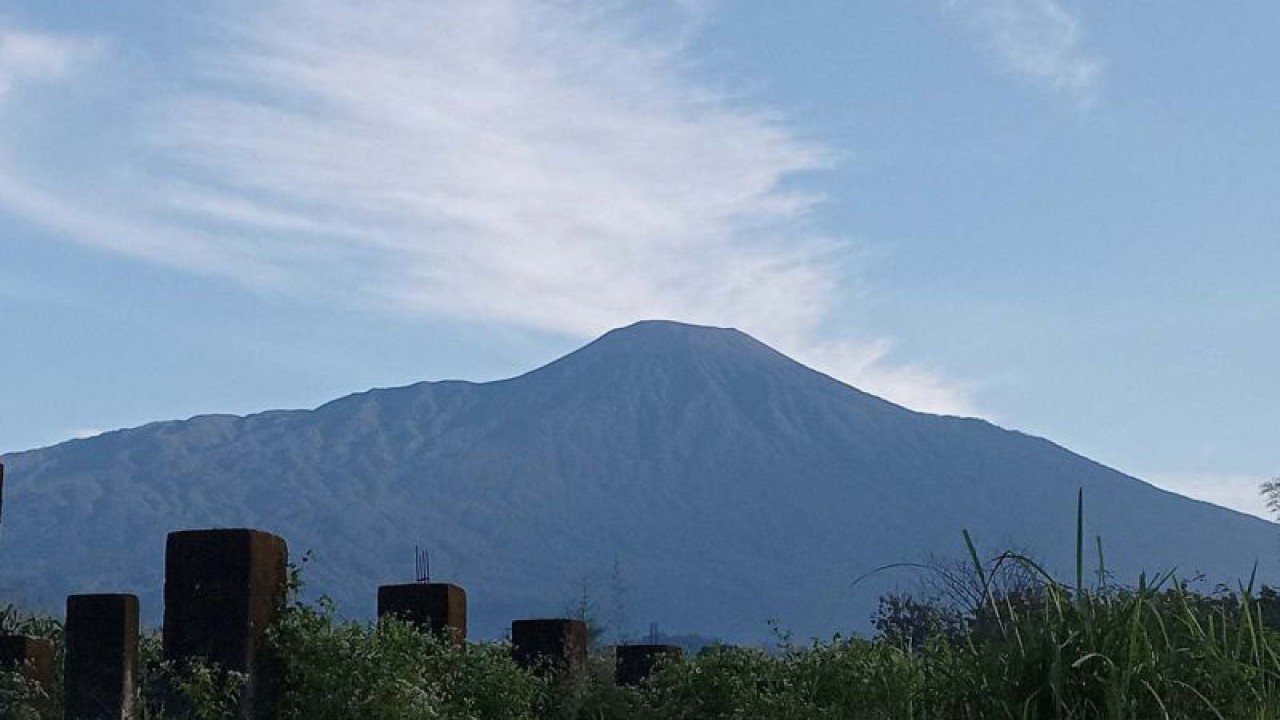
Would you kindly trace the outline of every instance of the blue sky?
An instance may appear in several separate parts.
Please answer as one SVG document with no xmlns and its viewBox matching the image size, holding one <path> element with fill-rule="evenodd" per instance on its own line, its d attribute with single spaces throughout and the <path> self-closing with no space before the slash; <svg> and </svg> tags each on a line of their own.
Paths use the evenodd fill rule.
<svg viewBox="0 0 1280 720">
<path fill-rule="evenodd" d="M 1164 4 L 1045 0 L 922 0 L 918 2 L 419 3 L 406 0 L 165 3 L 37 0 L 0 5 L 0 452 L 23 449 L 111 428 L 207 413 L 312 406 L 349 392 L 434 378 L 494 379 L 530 370 L 612 327 L 653 316 L 738 327 L 849 383 L 921 410 L 977 415 L 1035 434 L 1166 487 L 1256 513 L 1256 484 L 1280 473 L 1280 242 L 1277 52 L 1280 11 L 1273 3 Z"/>
</svg>

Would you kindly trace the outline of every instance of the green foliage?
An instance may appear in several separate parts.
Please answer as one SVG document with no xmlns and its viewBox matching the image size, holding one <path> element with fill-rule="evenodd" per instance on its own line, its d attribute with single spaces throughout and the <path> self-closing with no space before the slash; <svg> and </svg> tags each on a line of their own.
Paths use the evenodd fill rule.
<svg viewBox="0 0 1280 720">
<path fill-rule="evenodd" d="M 1280 517 L 1280 475 L 1260 484 L 1259 491 L 1265 502 L 1267 508 L 1275 516 Z"/>
<path fill-rule="evenodd" d="M 881 597 L 874 621 L 875 638 L 879 641 L 907 652 L 922 651 L 932 639 L 941 638 L 956 641 L 962 638 L 966 630 L 966 622 L 960 611 L 940 603 L 917 599 L 909 594 L 892 593 Z"/>
<path fill-rule="evenodd" d="M 231 720 L 239 717 L 238 703 L 247 678 L 244 674 L 226 670 L 200 658 L 188 658 L 180 662 L 164 660 L 161 638 L 157 633 L 149 633 L 139 640 L 140 691 L 139 706 L 142 720 Z"/>
<path fill-rule="evenodd" d="M 864 640 L 835 638 L 831 642 L 802 647 L 784 647 L 776 655 L 759 648 L 711 646 L 689 661 L 663 664 L 649 683 L 638 690 L 639 701 L 632 718 L 776 718 L 780 719 L 913 717 L 914 696 L 918 695 L 922 679 L 919 664 L 900 648 Z"/>
<path fill-rule="evenodd" d="M 0 718 L 16 720 L 39 720 L 41 716 L 40 709 L 48 705 L 50 698 L 45 689 L 19 672 L 0 672 Z"/>
<path fill-rule="evenodd" d="M 1179 717 L 1275 717 L 1280 705 L 1280 665 L 1276 659 L 1277 636 L 1258 622 L 1259 609 L 1251 594 L 1210 596 L 1192 595 L 1177 583 L 1166 589 L 1167 577 L 1153 582 L 1140 581 L 1138 588 L 1069 593 L 1061 586 L 1047 585 L 1044 602 L 1021 610 L 1013 602 L 997 609 L 1003 616 L 1003 629 L 993 634 L 969 634 L 962 643 L 935 643 L 920 657 L 926 676 L 926 704 L 947 717 L 1118 718 Z"/>
<path fill-rule="evenodd" d="M 20 672 L 0 672 L 0 718 L 20 718 L 61 717 L 63 704 L 62 672 L 64 641 L 64 630 L 62 622 L 51 616 L 24 612 L 11 604 L 0 609 L 0 635 L 22 635 L 50 640 L 53 648 L 53 684 L 49 687 L 43 687 Z"/>
<path fill-rule="evenodd" d="M 411 624 L 395 619 L 385 619 L 373 624 L 339 620 L 331 603 L 325 600 L 314 606 L 296 603 L 287 608 L 271 635 L 286 669 L 280 717 L 319 720 L 346 718 L 470 718 L 489 720 L 530 718 L 544 689 L 540 680 L 515 666 L 505 645 L 462 645 L 449 638 L 421 633 Z"/>
<path fill-rule="evenodd" d="M 1167 575 L 1126 588 L 1107 586 L 1081 590 L 1043 577 L 1038 594 L 993 593 L 983 611 L 965 617 L 961 626 L 923 637 L 886 633 L 874 639 L 840 638 L 798 646 L 784 636 L 775 650 L 714 646 L 685 661 L 663 661 L 648 682 L 634 689 L 613 686 L 611 652 L 594 653 L 584 674 L 546 678 L 516 667 L 505 644 L 459 644 L 449 638 L 426 635 L 398 620 L 364 623 L 340 619 L 329 602 L 289 605 L 270 636 L 285 666 L 281 718 L 603 719 L 640 720 L 855 718 L 906 720 L 932 718 L 1280 718 L 1280 640 L 1273 620 L 1280 615 L 1280 597 L 1268 587 L 1255 593 L 1249 585 L 1201 593 Z M 235 718 L 242 678 L 194 660 L 177 665 L 163 661 L 158 637 L 149 634 L 142 643 L 142 718 Z M 35 711 L 43 697 L 18 674 L 0 676 L 0 718 L 61 717 L 51 705 L 42 716 Z M 933 620 L 953 611 L 914 601 L 909 616 Z"/>
</svg>

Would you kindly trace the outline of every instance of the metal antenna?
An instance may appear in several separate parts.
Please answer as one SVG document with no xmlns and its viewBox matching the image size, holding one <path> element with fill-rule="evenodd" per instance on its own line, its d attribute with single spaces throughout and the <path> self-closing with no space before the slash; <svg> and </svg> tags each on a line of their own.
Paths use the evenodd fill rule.
<svg viewBox="0 0 1280 720">
<path fill-rule="evenodd" d="M 421 550 L 418 545 L 415 545 L 415 581 L 419 583 L 425 583 L 430 581 L 430 557 L 429 550 Z"/>
<path fill-rule="evenodd" d="M 650 644 L 657 644 L 659 640 L 659 636 L 658 623 L 652 621 L 649 625 L 649 635 L 648 639 Z"/>
</svg>

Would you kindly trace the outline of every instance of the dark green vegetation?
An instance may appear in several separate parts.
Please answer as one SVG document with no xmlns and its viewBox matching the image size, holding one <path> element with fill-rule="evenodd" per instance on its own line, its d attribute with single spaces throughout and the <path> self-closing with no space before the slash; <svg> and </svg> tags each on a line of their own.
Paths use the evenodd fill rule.
<svg viewBox="0 0 1280 720">
<path fill-rule="evenodd" d="M 1280 642 L 1272 617 L 1280 606 L 1274 592 L 1195 594 L 1175 584 L 1164 587 L 1148 584 L 1138 588 L 1075 595 L 1052 588 L 1034 609 L 995 598 L 1001 617 L 995 632 L 968 630 L 956 636 L 932 632 L 922 646 L 914 646 L 887 632 L 873 640 L 841 639 L 800 647 L 783 642 L 778 649 L 713 647 L 684 662 L 663 666 L 649 684 L 635 689 L 613 688 L 608 654 L 594 656 L 588 673 L 575 682 L 548 680 L 516 668 L 503 644 L 473 644 L 459 648 L 444 639 L 424 636 L 399 621 L 366 624 L 336 620 L 329 607 L 293 607 L 276 632 L 288 660 L 282 718 L 1161 718 L 1272 718 L 1280 716 Z M 161 662 L 155 637 L 148 639 L 143 675 L 144 718 L 167 718 L 163 687 L 175 687 L 190 701 L 184 718 L 232 718 L 237 679 L 200 665 L 178 668 Z M 0 675 L 0 717 L 41 717 L 28 706 L 40 693 L 12 673 Z M 59 633 L 55 623 L 26 621 L 26 632 Z M 57 688 L 45 717 L 61 718 Z"/>
<path fill-rule="evenodd" d="M 509 647 L 499 643 L 457 645 L 446 638 L 425 636 L 398 620 L 372 624 L 339 619 L 330 603 L 292 602 L 271 635 L 286 664 L 281 718 L 983 718 L 1280 718 L 1280 595 L 1267 586 L 1199 591 L 1170 574 L 1140 578 L 1132 588 L 1108 583 L 1105 567 L 1078 568 L 1071 584 L 1050 578 L 1030 559 L 1011 553 L 980 563 L 970 543 L 970 565 L 941 567 L 944 591 L 925 601 L 897 595 L 882 599 L 873 640 L 841 638 L 801 646 L 780 635 L 776 649 L 712 647 L 687 660 L 665 665 L 641 688 L 614 687 L 611 654 L 602 648 L 579 677 L 548 678 L 520 669 L 511 661 Z M 198 664 L 176 667 L 160 661 L 158 637 L 145 640 L 142 685 L 144 718 L 174 717 L 172 697 L 185 698 L 185 718 L 231 718 L 238 678 Z M 40 717 L 27 707 L 35 690 L 12 673 L 0 679 L 0 717 Z M 0 629 L 61 639 L 55 621 L 24 616 L 11 609 L 0 615 Z M 45 716 L 59 718 L 58 688 L 54 686 Z"/>
</svg>

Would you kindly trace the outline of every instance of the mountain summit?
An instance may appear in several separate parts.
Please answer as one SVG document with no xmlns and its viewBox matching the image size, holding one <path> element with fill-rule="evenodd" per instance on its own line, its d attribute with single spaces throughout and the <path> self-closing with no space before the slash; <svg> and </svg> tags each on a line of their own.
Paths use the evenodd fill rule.
<svg viewBox="0 0 1280 720">
<path fill-rule="evenodd" d="M 933 554 L 959 555 L 961 529 L 969 529 L 987 552 L 1017 546 L 1066 571 L 1074 561 L 1075 496 L 1085 488 L 1087 534 L 1103 536 L 1109 568 L 1123 581 L 1141 569 L 1203 572 L 1213 579 L 1238 578 L 1275 552 L 1275 526 L 1255 518 L 1162 491 L 1048 442 L 978 420 L 914 413 L 813 371 L 737 330 L 648 321 L 610 332 L 575 352 L 518 378 L 488 383 L 430 382 L 351 395 L 309 411 L 273 411 L 245 417 L 205 416 L 124 430 L 7 457 L 10 493 L 0 551 L 0 586 L 30 602 L 56 606 L 66 593 L 135 589 L 153 622 L 160 614 L 164 533 L 177 528 L 253 525 L 285 536 L 297 557 L 311 550 L 306 576 L 313 591 L 329 594 L 349 613 L 371 614 L 377 584 L 410 580 L 412 546 L 430 547 L 437 574 L 468 588 L 475 631 L 495 637 L 512 618 L 561 613 L 586 594 L 603 620 L 624 633 L 657 621 L 667 630 L 749 641 L 767 635 L 769 618 L 803 636 L 865 627 L 879 590 L 911 579 L 885 577 L 851 588 L 850 581 L 874 567 Z"/>
<path fill-rule="evenodd" d="M 691 325 L 676 322 L 651 320 L 610 331 L 595 341 L 555 362 L 512 381 L 516 383 L 568 383 L 576 394 L 593 393 L 617 395 L 629 392 L 642 396 L 648 393 L 670 391 L 683 382 L 691 391 L 700 384 L 714 387 L 734 395 L 751 392 L 752 387 L 831 389 L 838 386 L 843 392 L 884 403 L 802 365 L 739 330 Z"/>
</svg>

